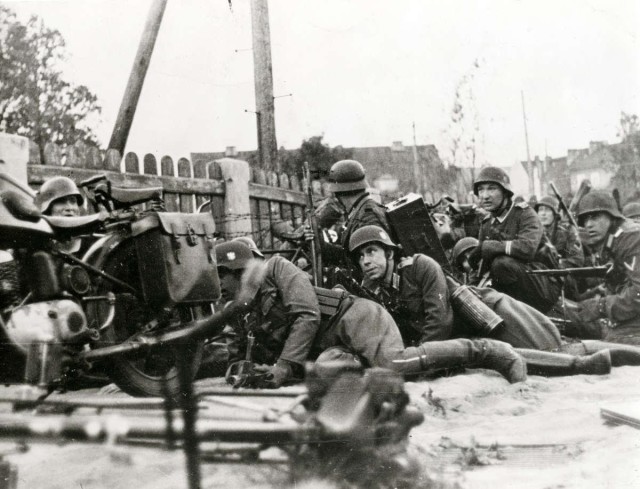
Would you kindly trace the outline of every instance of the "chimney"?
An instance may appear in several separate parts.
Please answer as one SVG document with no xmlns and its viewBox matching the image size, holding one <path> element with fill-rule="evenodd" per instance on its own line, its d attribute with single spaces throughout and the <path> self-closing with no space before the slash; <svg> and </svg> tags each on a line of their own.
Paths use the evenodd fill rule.
<svg viewBox="0 0 640 489">
<path fill-rule="evenodd" d="M 225 152 L 225 156 L 228 157 L 233 157 L 237 156 L 238 153 L 236 147 L 234 146 L 227 146 Z"/>
<path fill-rule="evenodd" d="M 405 151 L 402 141 L 393 141 L 391 148 L 392 152 L 401 152 Z"/>
</svg>

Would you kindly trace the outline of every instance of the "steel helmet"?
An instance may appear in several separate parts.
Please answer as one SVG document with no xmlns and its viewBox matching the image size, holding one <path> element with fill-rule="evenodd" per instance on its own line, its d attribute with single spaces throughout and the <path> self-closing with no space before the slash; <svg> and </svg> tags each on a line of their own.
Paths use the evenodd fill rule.
<svg viewBox="0 0 640 489">
<path fill-rule="evenodd" d="M 261 258 L 265 258 L 263 254 L 258 248 L 254 240 L 247 236 L 240 236 L 242 237 L 237 237 L 231 240 L 243 243 L 252 251 L 253 255 Z"/>
<path fill-rule="evenodd" d="M 218 268 L 226 268 L 230 270 L 240 270 L 246 268 L 248 262 L 255 258 L 250 248 L 243 242 L 232 240 L 215 246 L 217 265 Z"/>
<path fill-rule="evenodd" d="M 349 252 L 352 253 L 365 244 L 374 243 L 379 243 L 390 248 L 399 248 L 392 241 L 387 232 L 379 226 L 373 225 L 367 225 L 356 230 L 351 236 L 349 242 Z"/>
<path fill-rule="evenodd" d="M 478 186 L 483 183 L 494 183 L 499 185 L 510 197 L 513 193 L 511 186 L 510 179 L 506 172 L 500 168 L 496 167 L 483 167 L 480 171 L 473 184 L 473 190 L 475 195 L 478 196 Z"/>
<path fill-rule="evenodd" d="M 559 201 L 555 197 L 551 196 L 544 196 L 534 206 L 537 213 L 540 206 L 545 206 L 549 208 L 557 215 L 559 212 Z"/>
<path fill-rule="evenodd" d="M 63 176 L 56 176 L 44 182 L 35 198 L 35 203 L 43 214 L 49 211 L 51 204 L 58 199 L 69 196 L 76 196 L 78 201 L 78 205 L 82 205 L 84 201 L 83 197 L 75 183 L 70 178 Z"/>
<path fill-rule="evenodd" d="M 466 251 L 467 251 L 478 246 L 479 242 L 477 238 L 471 237 L 466 237 L 459 240 L 455 245 L 452 252 L 452 259 L 455 265 L 459 265 L 458 261 Z"/>
<path fill-rule="evenodd" d="M 364 190 L 368 187 L 365 178 L 365 172 L 363 167 L 358 161 L 352 160 L 341 160 L 332 165 L 328 178 L 331 183 L 330 190 L 335 193 L 348 192 L 359 190 Z"/>
<path fill-rule="evenodd" d="M 625 218 L 631 218 L 640 217 L 640 202 L 629 202 L 623 207 L 622 212 Z"/>
<path fill-rule="evenodd" d="M 598 190 L 590 192 L 581 199 L 578 205 L 578 210 L 577 214 L 578 220 L 578 224 L 582 226 L 587 215 L 598 212 L 604 212 L 609 214 L 613 218 L 623 219 L 624 217 L 618 208 L 615 200 L 609 192 Z"/>
</svg>

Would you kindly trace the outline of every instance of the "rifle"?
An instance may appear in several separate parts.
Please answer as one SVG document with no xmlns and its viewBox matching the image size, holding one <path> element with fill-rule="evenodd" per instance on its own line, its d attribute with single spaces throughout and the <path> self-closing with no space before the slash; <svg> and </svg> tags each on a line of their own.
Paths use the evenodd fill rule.
<svg viewBox="0 0 640 489">
<path fill-rule="evenodd" d="M 572 226 L 579 228 L 573 216 L 565 204 L 554 183 L 550 181 L 550 187 L 558 201 L 560 209 L 563 211 L 569 220 Z"/>
<path fill-rule="evenodd" d="M 321 286 L 323 282 L 322 275 L 322 267 L 321 248 L 320 237 L 317 224 L 314 213 L 313 196 L 309 163 L 305 160 L 304 165 L 304 170 L 307 188 L 306 195 L 307 201 L 305 210 L 307 223 L 312 229 L 314 236 L 313 240 L 310 242 L 312 271 L 313 281 L 315 286 Z"/>
<path fill-rule="evenodd" d="M 560 277 L 573 276 L 577 278 L 586 278 L 590 277 L 603 278 L 611 271 L 612 267 L 609 265 L 600 265 L 602 266 L 582 267 L 556 269 L 529 270 L 527 273 L 532 275 L 551 276 L 556 276 Z"/>
<path fill-rule="evenodd" d="M 591 183 L 588 179 L 584 179 L 581 183 L 579 188 L 569 205 L 569 211 L 573 214 L 577 209 L 577 207 L 580 201 L 591 189 Z"/>
</svg>

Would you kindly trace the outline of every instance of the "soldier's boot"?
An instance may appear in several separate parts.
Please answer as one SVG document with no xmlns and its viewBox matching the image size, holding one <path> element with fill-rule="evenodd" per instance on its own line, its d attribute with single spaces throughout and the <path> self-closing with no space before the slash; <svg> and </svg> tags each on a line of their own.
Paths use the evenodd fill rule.
<svg viewBox="0 0 640 489">
<path fill-rule="evenodd" d="M 567 352 L 581 355 L 586 354 L 590 354 L 605 350 L 609 350 L 610 353 L 612 366 L 616 367 L 621 366 L 636 366 L 640 365 L 640 347 L 631 345 L 595 340 L 583 340 L 579 342 L 562 346 L 562 350 Z"/>
<path fill-rule="evenodd" d="M 522 357 L 508 344 L 497 340 L 481 339 L 477 340 L 461 339 L 441 341 L 426 342 L 416 347 L 409 347 L 400 352 L 397 357 L 392 361 L 391 368 L 405 374 L 411 374 L 455 367 L 482 368 L 497 371 L 511 383 L 520 382 L 526 380 L 526 364 Z"/>
<path fill-rule="evenodd" d="M 593 354 L 584 356 L 580 356 L 563 353 L 548 352 L 537 350 L 516 348 L 516 350 L 526 361 L 527 369 L 530 374 L 550 377 L 553 376 L 566 376 L 583 374 L 592 375 L 602 375 L 610 373 L 612 364 L 609 350 L 603 350 Z"/>
</svg>

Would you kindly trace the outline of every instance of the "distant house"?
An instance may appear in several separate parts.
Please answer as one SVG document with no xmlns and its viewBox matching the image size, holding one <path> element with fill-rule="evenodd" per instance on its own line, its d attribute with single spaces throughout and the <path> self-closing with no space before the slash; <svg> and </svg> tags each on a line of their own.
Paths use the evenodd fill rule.
<svg viewBox="0 0 640 489">
<path fill-rule="evenodd" d="M 571 186 L 574 190 L 578 188 L 582 180 L 588 179 L 594 188 L 599 188 L 603 189 L 609 186 L 621 162 L 617 160 L 617 153 L 616 151 L 618 144 L 609 145 L 604 141 L 593 141 L 589 143 L 589 148 L 581 150 L 568 150 L 567 162 L 571 181 Z"/>
<path fill-rule="evenodd" d="M 460 171 L 454 168 L 445 168 L 434 145 L 404 146 L 401 141 L 394 141 L 391 146 L 362 147 L 358 148 L 344 148 L 351 150 L 354 159 L 362 163 L 366 171 L 368 183 L 379 191 L 383 201 L 387 202 L 407 193 L 412 192 L 422 193 L 428 202 L 438 200 L 443 194 L 449 194 L 459 198 L 457 186 L 457 175 Z M 256 160 L 256 151 L 238 151 L 234 146 L 228 146 L 224 152 L 191 153 L 191 159 L 194 164 L 200 162 L 208 162 L 225 157 L 232 157 L 242 159 L 251 162 Z M 291 152 L 296 150 L 287 150 L 281 147 L 280 152 Z"/>
</svg>

